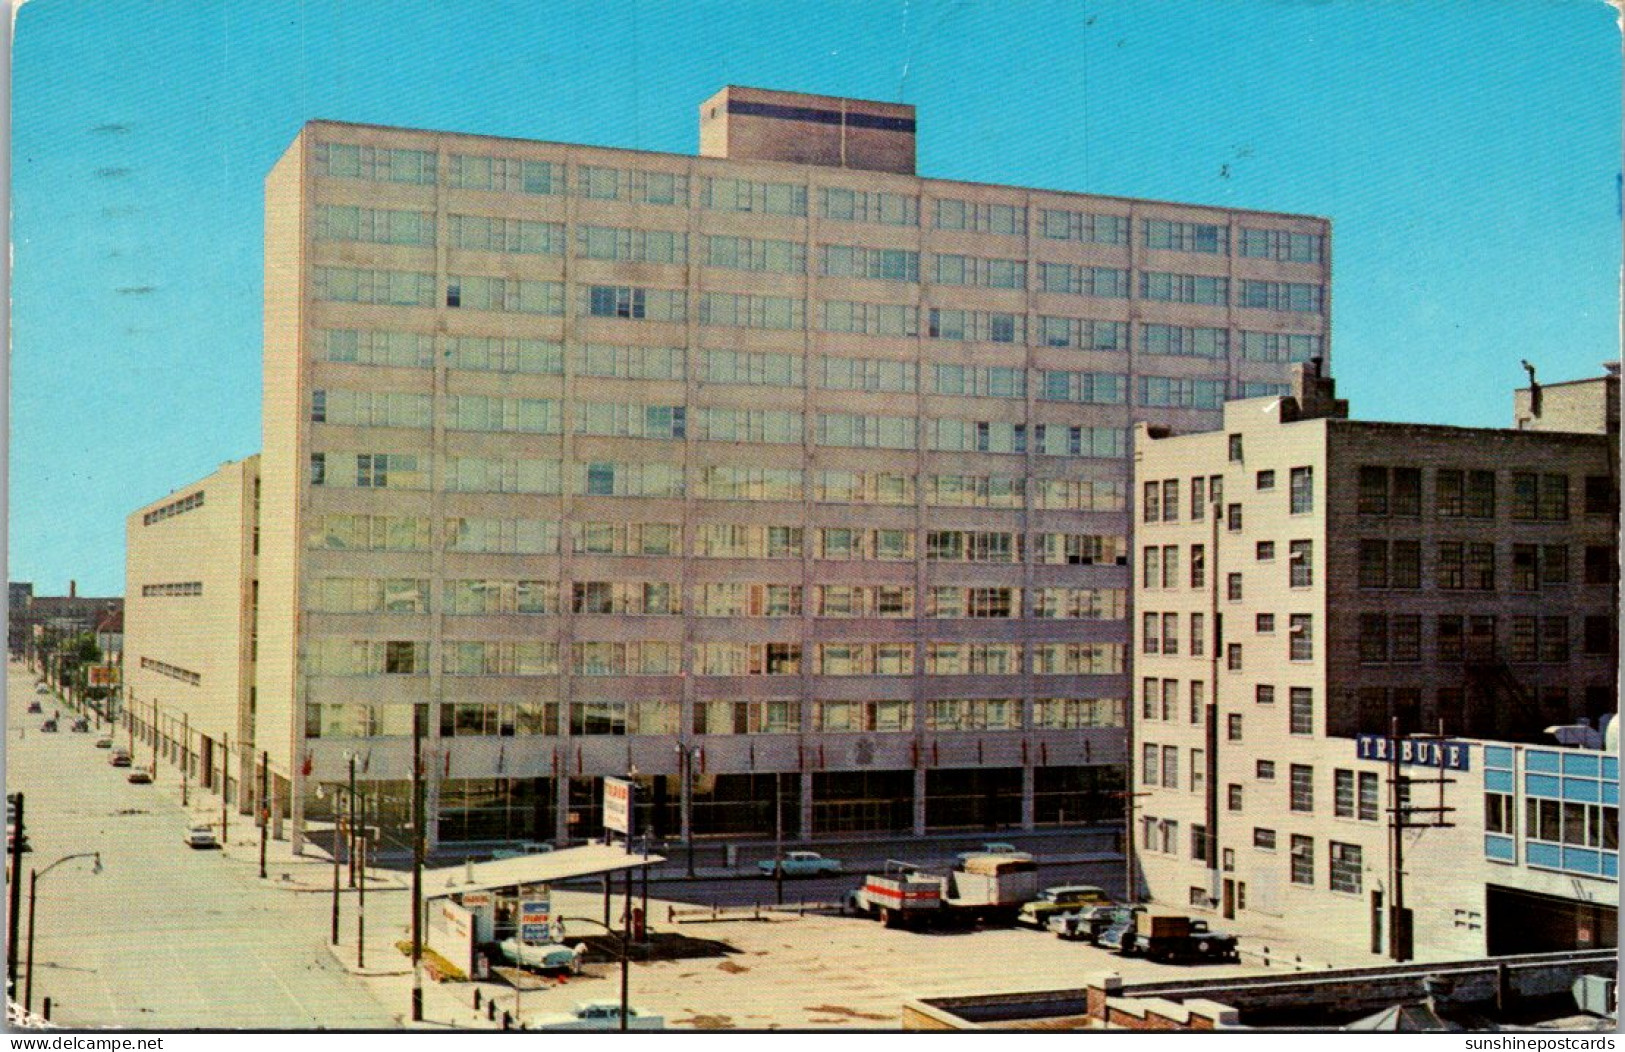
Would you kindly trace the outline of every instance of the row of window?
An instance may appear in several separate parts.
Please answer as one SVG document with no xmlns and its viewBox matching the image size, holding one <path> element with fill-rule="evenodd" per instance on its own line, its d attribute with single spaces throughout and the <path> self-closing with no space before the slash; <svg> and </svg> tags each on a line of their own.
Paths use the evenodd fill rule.
<svg viewBox="0 0 1625 1052">
<path fill-rule="evenodd" d="M 143 515 L 143 526 L 150 526 L 162 521 L 204 506 L 206 490 L 199 490 L 167 503 Z"/>
<path fill-rule="evenodd" d="M 443 582 L 442 612 L 452 614 L 523 614 L 556 615 L 566 608 L 577 614 L 677 615 L 683 613 L 682 585 L 672 582 L 574 581 L 567 586 L 552 580 L 451 579 Z M 691 591 L 691 613 L 703 617 L 842 617 L 910 618 L 915 616 L 915 588 L 907 585 L 821 585 L 812 587 L 813 602 L 804 609 L 802 584 L 734 582 L 694 585 Z M 307 609 L 320 613 L 431 613 L 429 579 L 370 578 L 321 578 L 308 584 Z M 1025 615 L 1021 588 L 1004 586 L 931 586 L 926 592 L 925 616 L 931 618 L 1018 618 Z M 1032 589 L 1030 613 L 1033 618 L 1113 620 L 1123 617 L 1127 594 L 1121 589 L 1058 587 Z"/>
<path fill-rule="evenodd" d="M 1423 578 L 1422 547 L 1418 540 L 1361 539 L 1359 547 L 1359 584 L 1361 588 L 1420 589 Z M 1494 591 L 1498 586 L 1496 544 L 1485 542 L 1441 541 L 1435 543 L 1433 583 L 1438 589 Z M 1541 545 L 1513 543 L 1510 547 L 1510 586 L 1513 591 L 1530 592 L 1568 585 L 1571 579 L 1570 552 L 1568 544 Z M 1582 580 L 1586 584 L 1612 584 L 1617 574 L 1616 550 L 1603 544 L 1584 547 Z"/>
<path fill-rule="evenodd" d="M 1177 589 L 1185 586 L 1180 564 L 1181 550 L 1179 545 L 1147 545 L 1142 550 L 1140 582 L 1143 590 Z M 1287 582 L 1290 588 L 1307 588 L 1313 586 L 1313 540 L 1299 539 L 1288 541 Z M 1199 590 L 1207 587 L 1206 544 L 1190 544 L 1189 549 L 1189 588 Z M 1226 574 L 1226 599 L 1237 603 L 1243 599 L 1243 575 L 1240 571 Z M 1258 561 L 1274 562 L 1275 541 L 1264 541 L 1257 544 L 1256 550 Z"/>
<path fill-rule="evenodd" d="M 1182 482 L 1179 478 L 1142 482 L 1141 519 L 1145 524 L 1180 521 Z M 1190 502 L 1188 515 L 1189 521 L 1202 521 L 1206 518 L 1208 502 L 1218 505 L 1223 499 L 1223 476 L 1193 476 L 1189 481 Z M 1314 507 L 1314 475 L 1312 466 L 1291 467 L 1288 472 L 1288 511 L 1294 515 L 1313 513 Z M 1272 470 L 1263 470 L 1256 473 L 1254 482 L 1257 492 L 1268 492 L 1276 489 L 1276 473 Z M 1226 517 L 1230 531 L 1239 531 L 1243 525 L 1240 504 L 1229 504 Z"/>
<path fill-rule="evenodd" d="M 148 584 L 142 586 L 141 594 L 145 597 L 160 597 L 199 596 L 203 594 L 203 582 L 193 581 L 191 582 L 179 582 Z"/>
<path fill-rule="evenodd" d="M 1140 653 L 1173 656 L 1180 654 L 1179 614 L 1148 612 L 1141 613 L 1140 638 Z M 1288 614 L 1288 633 L 1287 656 L 1290 661 L 1313 661 L 1313 616 L 1305 613 Z M 1189 643 L 1191 656 L 1202 657 L 1205 651 L 1205 622 L 1203 613 L 1191 613 L 1189 617 Z M 1242 647 L 1241 643 L 1227 643 L 1224 652 L 1228 666 L 1232 671 L 1241 669 Z M 1273 635 L 1275 631 L 1274 614 L 1258 614 L 1254 630 L 1260 635 Z"/>
<path fill-rule="evenodd" d="M 1359 470 L 1358 511 L 1361 515 L 1418 518 L 1422 513 L 1423 483 L 1422 468 L 1362 465 Z M 1498 515 L 1497 470 L 1434 469 L 1434 512 L 1437 516 L 1493 519 Z M 1514 521 L 1568 522 L 1571 514 L 1571 480 L 1567 474 L 1515 471 L 1509 473 L 1510 495 L 1505 509 Z M 1617 493 L 1612 478 L 1603 474 L 1584 477 L 1583 506 L 1586 515 L 1607 515 L 1617 512 Z"/>
<path fill-rule="evenodd" d="M 565 371 L 565 344 L 548 340 L 445 336 L 443 358 L 450 369 L 561 376 Z M 434 363 L 434 337 L 424 334 L 388 330 L 323 330 L 316 333 L 316 355 L 325 362 L 427 369 Z M 574 346 L 572 364 L 576 375 L 658 380 L 684 380 L 687 354 L 682 348 L 594 344 Z M 711 383 L 762 386 L 804 387 L 803 356 L 797 353 L 707 349 L 700 352 L 700 379 Z M 813 367 L 817 385 L 826 389 L 913 392 L 918 388 L 919 365 L 915 362 L 820 355 Z M 1024 397 L 1028 380 L 1020 367 L 978 367 L 936 363 L 932 374 L 936 393 L 994 397 Z M 1120 351 L 1127 348 L 1127 324 L 1043 318 L 1046 345 Z M 1142 324 L 1141 350 L 1150 354 L 1188 355 L 1229 342 L 1184 335 L 1198 332 L 1227 336 L 1226 330 L 1203 330 Z M 1319 350 L 1319 336 L 1292 336 L 1242 331 L 1240 335 L 1243 357 L 1278 362 L 1274 343 L 1303 340 L 1305 346 L 1282 351 L 1295 361 Z M 1250 398 L 1256 393 L 1244 383 L 1236 392 Z M 152 512 L 148 524 L 168 515 Z"/>
<path fill-rule="evenodd" d="M 194 686 L 200 685 L 201 675 L 194 671 L 162 661 L 143 656 L 141 660 L 141 668 Z"/>
<path fill-rule="evenodd" d="M 683 705 L 674 701 L 580 700 L 576 701 L 448 702 L 440 705 L 440 733 L 442 737 L 560 735 L 675 735 L 681 730 Z M 803 711 L 809 713 L 812 731 L 833 733 L 893 733 L 914 731 L 916 703 L 910 700 L 830 700 L 805 703 L 790 699 L 742 700 L 698 700 L 691 706 L 691 732 L 702 735 L 792 734 L 802 732 Z M 1038 730 L 1122 727 L 1122 701 L 1108 698 L 1037 698 L 1024 722 L 1021 698 L 997 699 L 935 699 L 921 703 L 923 729 L 943 731 L 1028 728 Z M 406 706 L 357 703 L 307 703 L 304 730 L 307 738 L 392 736 L 410 734 L 411 711 Z"/>
<path fill-rule="evenodd" d="M 925 503 L 934 506 L 1116 511 L 1123 507 L 1122 483 L 1080 479 L 1027 479 L 1015 476 L 925 475 Z M 391 453 L 360 453 L 333 451 L 310 454 L 310 485 L 340 488 L 423 490 L 429 488 L 429 455 Z M 563 495 L 566 471 L 562 461 L 451 456 L 444 459 L 444 489 L 449 492 L 482 492 Z M 684 497 L 684 473 L 681 464 L 591 462 L 570 464 L 570 494 L 591 496 Z M 754 468 L 718 465 L 696 468 L 692 496 L 702 500 L 803 501 L 804 472 L 799 469 Z M 916 476 L 831 470 L 814 473 L 815 500 L 824 503 L 908 506 L 916 503 Z"/>
<path fill-rule="evenodd" d="M 571 166 L 552 161 L 450 152 L 446 159 L 445 182 L 453 188 L 546 196 L 572 194 L 580 198 L 688 206 L 690 178 L 686 174 L 652 169 L 582 164 Z M 437 153 L 433 151 L 319 142 L 314 151 L 315 170 L 320 176 L 434 186 L 439 180 Z M 808 186 L 704 176 L 698 178 L 700 207 L 721 211 L 807 216 Z M 918 195 L 824 187 L 818 190 L 820 218 L 896 226 L 919 226 L 921 199 Z M 935 225 L 940 229 L 967 230 L 1011 236 L 1026 236 L 1028 210 L 1022 206 L 935 198 Z M 1130 219 L 1126 215 L 1040 208 L 1036 232 L 1045 238 L 1107 244 L 1127 244 Z M 1147 248 L 1210 254 L 1229 254 L 1229 226 L 1161 220 L 1142 220 L 1142 242 Z M 1324 237 L 1281 228 L 1242 227 L 1238 254 L 1248 257 L 1312 263 L 1322 262 Z"/>
<path fill-rule="evenodd" d="M 556 643 L 547 641 L 446 641 L 442 647 L 442 673 L 455 676 L 558 676 L 567 673 L 578 676 L 676 675 L 683 671 L 681 643 L 662 641 Z M 1105 643 L 1031 643 L 934 642 L 922 644 L 925 675 L 1017 675 L 1027 671 L 1023 653 L 1030 655 L 1030 672 L 1041 675 L 1106 675 L 1120 673 L 1125 665 L 1122 645 Z M 428 674 L 428 642 L 415 640 L 385 641 L 323 637 L 312 640 L 305 654 L 306 673 L 319 676 L 422 675 Z M 693 674 L 706 676 L 802 675 L 804 646 L 799 643 L 716 643 L 696 644 Z M 815 675 L 913 675 L 916 643 L 819 643 L 810 649 L 806 672 Z"/>
<path fill-rule="evenodd" d="M 1176 722 L 1183 711 L 1188 713 L 1189 724 L 1199 726 L 1205 724 L 1206 682 L 1192 679 L 1188 684 L 1188 707 L 1181 709 L 1179 679 L 1144 677 L 1141 683 L 1141 717 L 1148 721 Z M 1313 689 L 1305 687 L 1289 687 L 1288 693 L 1287 730 L 1291 735 L 1312 735 L 1314 731 L 1315 710 Z M 1277 687 L 1271 684 L 1257 684 L 1255 688 L 1255 703 L 1271 708 L 1276 702 Z M 1227 730 L 1230 740 L 1241 740 L 1243 720 L 1241 714 L 1229 714 Z"/>
</svg>

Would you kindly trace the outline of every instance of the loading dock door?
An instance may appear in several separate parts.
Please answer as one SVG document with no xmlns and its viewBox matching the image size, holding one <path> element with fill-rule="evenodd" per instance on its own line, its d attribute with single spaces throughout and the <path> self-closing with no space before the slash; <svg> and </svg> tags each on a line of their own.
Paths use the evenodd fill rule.
<svg viewBox="0 0 1625 1052">
<path fill-rule="evenodd" d="M 1493 956 L 1564 951 L 1580 949 L 1604 949 L 1617 947 L 1617 905 L 1573 900 L 1489 884 L 1486 897 L 1487 952 Z"/>
</svg>

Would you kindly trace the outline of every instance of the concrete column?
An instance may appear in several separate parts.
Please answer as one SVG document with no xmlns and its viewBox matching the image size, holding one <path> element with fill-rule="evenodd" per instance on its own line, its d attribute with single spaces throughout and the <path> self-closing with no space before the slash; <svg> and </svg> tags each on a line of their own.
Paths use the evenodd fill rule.
<svg viewBox="0 0 1625 1052">
<path fill-rule="evenodd" d="M 804 842 L 812 838 L 814 806 L 813 783 L 814 779 L 812 772 L 802 772 L 799 777 L 800 783 L 799 816 L 799 835 L 797 839 Z"/>
<path fill-rule="evenodd" d="M 913 830 L 914 836 L 923 836 L 926 831 L 926 772 L 924 768 L 916 768 L 914 772 Z"/>
<path fill-rule="evenodd" d="M 565 843 L 569 835 L 569 779 L 561 762 L 555 780 L 555 841 L 560 844 Z"/>
<path fill-rule="evenodd" d="M 1021 829 L 1030 831 L 1035 828 L 1035 769 L 1030 765 L 1023 765 L 1022 773 Z"/>
</svg>

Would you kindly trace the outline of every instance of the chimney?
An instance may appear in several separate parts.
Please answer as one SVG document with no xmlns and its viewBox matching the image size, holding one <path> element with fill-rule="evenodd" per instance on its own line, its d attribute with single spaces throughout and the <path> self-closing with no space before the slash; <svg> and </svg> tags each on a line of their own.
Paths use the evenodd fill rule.
<svg viewBox="0 0 1625 1052">
<path fill-rule="evenodd" d="M 70 580 L 70 585 L 68 597 L 70 598 L 75 598 L 77 594 L 76 585 L 76 580 Z"/>
<path fill-rule="evenodd" d="M 1335 398 L 1335 382 L 1331 377 L 1323 375 L 1323 359 L 1317 356 L 1305 363 L 1294 366 L 1292 370 L 1292 412 L 1287 411 L 1289 407 L 1283 406 L 1282 420 L 1288 420 L 1327 418 L 1346 419 L 1349 413 L 1347 400 Z"/>
</svg>

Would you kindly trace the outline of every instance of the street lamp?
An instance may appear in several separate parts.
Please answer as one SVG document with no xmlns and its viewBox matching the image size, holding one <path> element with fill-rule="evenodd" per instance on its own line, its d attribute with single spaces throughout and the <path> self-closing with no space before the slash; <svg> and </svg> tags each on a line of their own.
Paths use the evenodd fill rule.
<svg viewBox="0 0 1625 1052">
<path fill-rule="evenodd" d="M 71 860 L 89 857 L 94 859 L 92 874 L 99 874 L 102 870 L 99 851 L 71 854 L 60 858 L 41 871 L 30 870 L 28 918 L 29 929 L 26 956 L 27 977 L 25 982 L 24 1011 L 31 1011 L 32 982 L 34 974 L 35 920 L 36 893 L 38 880 L 58 866 Z"/>
<path fill-rule="evenodd" d="M 565 934 L 565 923 L 579 921 L 600 926 L 609 934 L 617 939 L 620 951 L 620 995 L 619 1030 L 628 1031 L 629 999 L 628 934 L 622 932 L 618 932 L 607 924 L 594 919 L 582 917 L 556 917 L 560 942 Z"/>
</svg>

